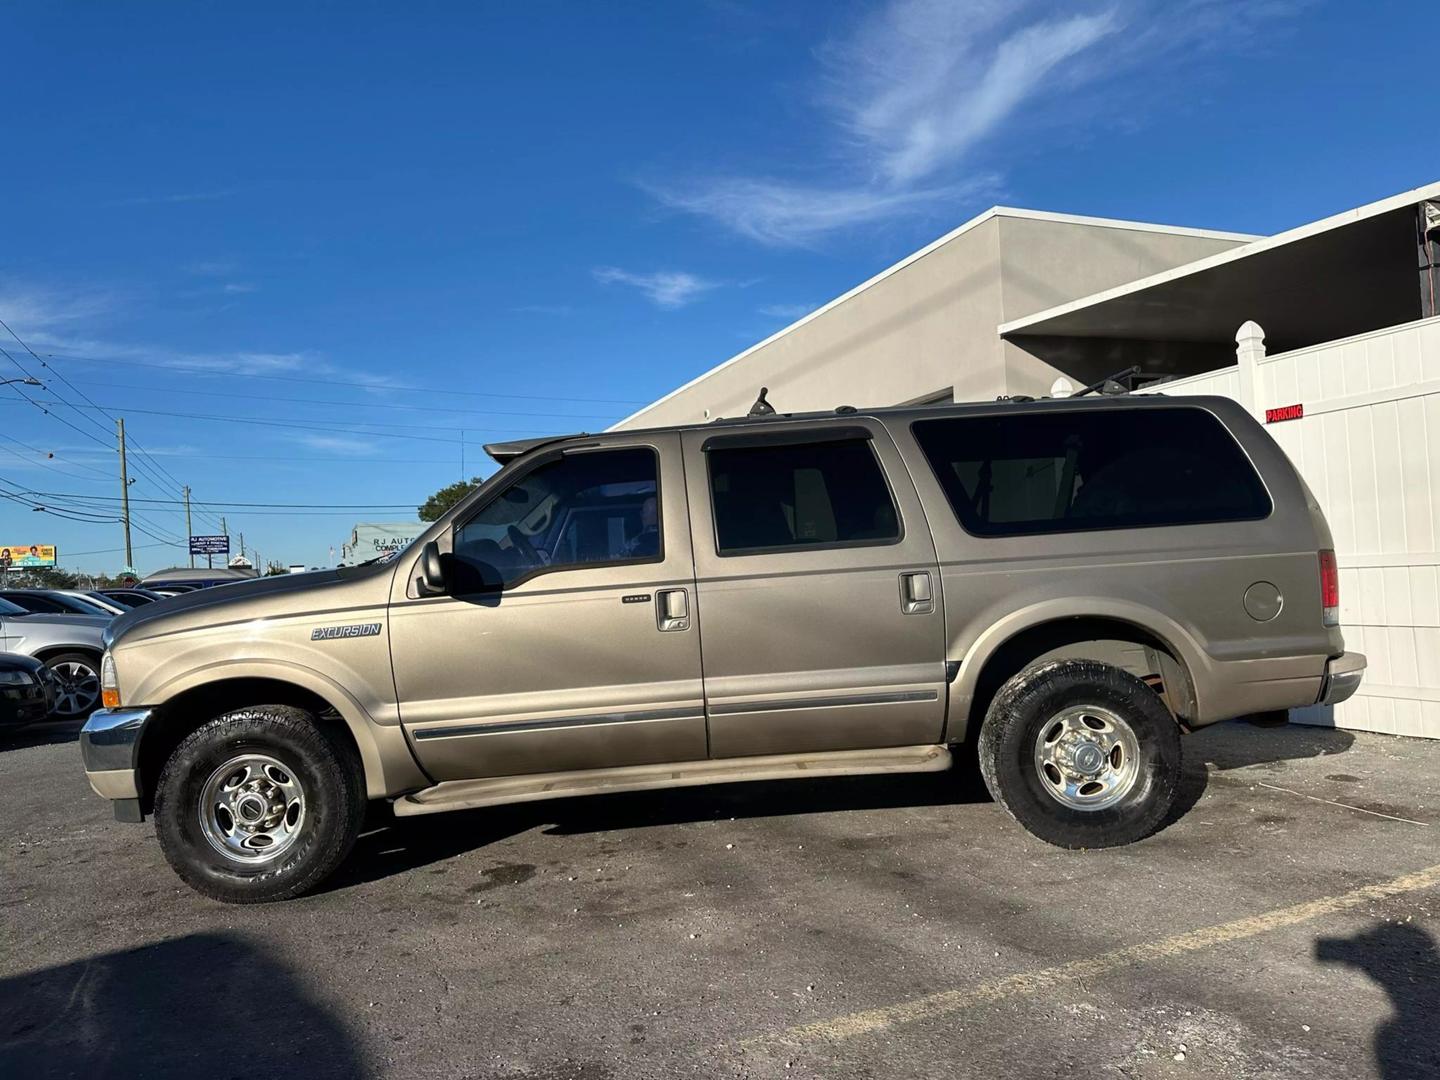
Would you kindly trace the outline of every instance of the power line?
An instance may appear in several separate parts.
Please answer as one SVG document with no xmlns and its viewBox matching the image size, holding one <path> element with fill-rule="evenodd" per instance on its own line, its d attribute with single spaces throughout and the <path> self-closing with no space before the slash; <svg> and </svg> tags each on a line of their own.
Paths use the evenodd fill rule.
<svg viewBox="0 0 1440 1080">
<path fill-rule="evenodd" d="M 366 430 L 366 427 L 400 428 L 426 430 L 441 430 L 457 432 L 477 430 L 473 427 L 459 428 L 440 427 L 436 425 L 405 425 L 359 421 L 354 424 L 339 424 L 333 421 L 317 420 L 282 421 L 253 416 L 183 413 L 165 410 L 124 407 L 122 411 L 128 414 L 155 415 L 194 420 L 207 420 L 314 431 L 318 429 L 326 433 L 345 433 L 386 438 L 400 438 L 456 445 L 456 439 L 381 431 Z M 536 434 L 536 428 L 508 428 L 487 426 L 481 430 L 500 433 Z"/>
<path fill-rule="evenodd" d="M 114 423 L 118 418 L 100 406 L 82 389 L 69 380 L 64 373 L 35 352 L 4 320 L 0 318 L 0 326 L 34 358 L 44 369 L 57 377 L 68 387 L 82 398 L 91 408 L 99 411 Z M 141 446 L 132 439 L 130 443 L 139 453 L 133 459 L 133 464 L 144 477 L 163 489 L 167 486 L 160 473 L 165 473 L 177 488 L 185 486 L 157 461 Z M 79 407 L 70 402 L 51 386 L 48 390 L 78 414 Z M 94 425 L 109 434 L 109 429 L 87 414 L 80 414 Z M 12 361 L 23 369 L 11 356 Z"/>
<path fill-rule="evenodd" d="M 560 401 L 578 403 L 632 406 L 646 403 L 637 399 L 606 399 L 586 397 L 566 397 L 547 394 L 543 395 L 511 394 L 372 382 L 368 383 L 360 381 L 221 370 L 211 367 L 175 365 L 46 353 L 49 357 L 86 363 L 140 367 L 176 372 L 224 377 L 264 379 L 268 380 L 354 387 L 371 391 L 389 391 L 443 394 L 447 396 L 459 396 L 523 400 Z"/>
<path fill-rule="evenodd" d="M 92 385 L 110 388 L 131 389 L 155 393 L 173 394 L 171 393 L 307 405 L 337 406 L 350 408 L 387 409 L 432 413 L 436 412 L 480 416 L 489 415 L 587 420 L 605 419 L 614 413 L 592 414 L 517 411 L 488 409 L 461 409 L 438 406 L 383 402 L 370 402 L 288 397 L 289 396 L 247 394 L 224 391 L 189 390 L 176 388 L 159 389 L 136 384 L 97 382 Z"/>
<path fill-rule="evenodd" d="M 108 447 L 108 443 L 86 430 L 79 427 L 64 417 L 50 411 L 45 405 L 64 405 L 72 409 L 78 408 L 62 398 L 56 402 L 41 402 L 31 398 L 11 382 L 10 388 L 24 401 L 83 436 L 100 445 Z M 0 355 L 4 356 L 29 377 L 35 378 L 9 351 L 0 346 Z"/>
<path fill-rule="evenodd" d="M 410 502 L 386 504 L 349 504 L 236 502 L 220 500 L 210 500 L 207 505 L 225 508 L 316 509 L 397 509 L 409 506 Z M 31 491 L 30 494 L 95 501 L 119 501 L 118 497 L 43 491 Z M 173 503 L 183 506 L 183 501 L 131 498 L 131 503 Z"/>
</svg>

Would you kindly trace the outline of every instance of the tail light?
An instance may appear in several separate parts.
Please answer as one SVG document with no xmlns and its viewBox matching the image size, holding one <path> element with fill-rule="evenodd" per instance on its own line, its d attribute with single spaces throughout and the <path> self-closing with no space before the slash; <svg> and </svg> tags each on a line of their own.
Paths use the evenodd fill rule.
<svg viewBox="0 0 1440 1080">
<path fill-rule="evenodd" d="M 1322 624 L 1328 627 L 1339 625 L 1339 583 L 1338 570 L 1335 553 L 1330 550 L 1323 550 L 1318 553 L 1322 609 Z"/>
</svg>

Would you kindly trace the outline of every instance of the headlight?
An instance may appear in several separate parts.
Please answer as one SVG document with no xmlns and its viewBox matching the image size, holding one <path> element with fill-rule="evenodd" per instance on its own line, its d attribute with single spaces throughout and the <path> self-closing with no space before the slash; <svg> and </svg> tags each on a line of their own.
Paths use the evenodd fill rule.
<svg viewBox="0 0 1440 1080">
<path fill-rule="evenodd" d="M 29 673 L 21 670 L 0 670 L 0 686 L 30 686 L 36 683 L 36 678 Z"/>
<path fill-rule="evenodd" d="M 121 704 L 121 698 L 112 654 L 107 650 L 103 655 L 101 667 L 101 680 L 102 702 L 103 706 L 108 709 L 120 708 Z"/>
</svg>

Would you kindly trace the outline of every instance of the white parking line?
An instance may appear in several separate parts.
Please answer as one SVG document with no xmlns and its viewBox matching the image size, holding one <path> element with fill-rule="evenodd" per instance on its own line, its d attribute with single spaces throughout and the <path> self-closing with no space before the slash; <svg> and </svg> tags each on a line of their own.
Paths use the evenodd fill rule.
<svg viewBox="0 0 1440 1080">
<path fill-rule="evenodd" d="M 1419 871 L 1331 896 L 1150 942 L 1132 946 L 1039 971 L 1020 973 L 974 986 L 938 992 L 904 1002 L 793 1027 L 775 1034 L 755 1037 L 742 1043 L 744 1049 L 791 1047 L 848 1040 L 904 1024 L 1046 991 L 1061 985 L 1101 976 L 1122 968 L 1159 961 L 1253 937 L 1374 902 L 1440 885 L 1440 864 Z"/>
</svg>

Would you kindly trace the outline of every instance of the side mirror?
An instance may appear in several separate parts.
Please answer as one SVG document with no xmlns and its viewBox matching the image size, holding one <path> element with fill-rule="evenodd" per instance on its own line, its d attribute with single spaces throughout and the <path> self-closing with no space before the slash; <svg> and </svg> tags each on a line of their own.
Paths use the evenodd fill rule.
<svg viewBox="0 0 1440 1080">
<path fill-rule="evenodd" d="M 444 595 L 448 592 L 444 569 L 437 543 L 432 541 L 424 546 L 417 567 L 415 582 L 418 594 L 423 597 Z"/>
</svg>

